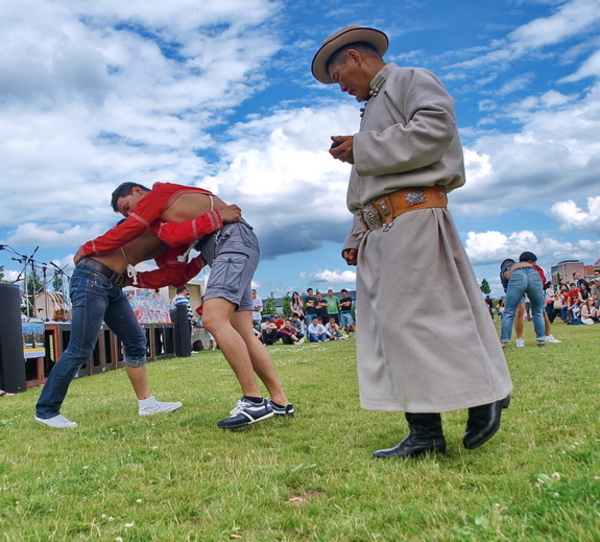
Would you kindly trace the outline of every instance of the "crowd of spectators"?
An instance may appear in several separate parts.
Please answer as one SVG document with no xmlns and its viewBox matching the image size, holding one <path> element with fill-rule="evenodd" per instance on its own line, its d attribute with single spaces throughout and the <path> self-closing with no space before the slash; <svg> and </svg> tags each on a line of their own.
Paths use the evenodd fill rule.
<svg viewBox="0 0 600 542">
<path fill-rule="evenodd" d="M 564 322 L 571 325 L 588 325 L 600 323 L 600 270 L 595 270 L 593 278 L 588 281 L 577 273 L 573 273 L 573 280 L 569 284 L 563 283 L 556 290 L 551 283 L 546 285 L 546 295 L 547 303 L 546 308 L 550 321 L 554 321 L 558 317 Z"/>
<path fill-rule="evenodd" d="M 571 282 L 565 279 L 558 286 L 549 281 L 544 284 L 545 304 L 546 317 L 551 324 L 558 318 L 563 322 L 570 325 L 588 325 L 600 323 L 600 270 L 595 270 L 593 277 L 588 280 L 584 278 L 578 273 L 573 273 Z M 504 303 L 501 299 L 494 308 L 501 320 L 504 312 Z M 518 316 L 531 320 L 530 308 L 526 302 L 525 307 L 525 313 Z"/>
<path fill-rule="evenodd" d="M 330 340 L 346 340 L 355 333 L 355 325 L 352 307 L 353 301 L 346 289 L 340 290 L 341 299 L 335 295 L 333 290 L 329 289 L 326 296 L 308 287 L 304 299 L 296 290 L 292 294 L 288 310 L 283 310 L 289 314 L 289 318 L 281 318 L 278 314 L 264 315 L 260 312 L 263 308 L 263 303 L 255 290 L 253 290 L 254 305 L 255 309 L 253 320 L 256 335 L 265 345 L 271 345 L 280 341 L 288 345 L 301 344 L 307 339 L 311 342 L 324 342 Z"/>
</svg>

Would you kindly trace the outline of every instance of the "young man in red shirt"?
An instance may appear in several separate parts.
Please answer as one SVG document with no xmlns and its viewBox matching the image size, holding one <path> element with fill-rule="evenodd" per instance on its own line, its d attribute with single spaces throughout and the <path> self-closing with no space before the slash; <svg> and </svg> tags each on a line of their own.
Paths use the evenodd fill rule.
<svg viewBox="0 0 600 542">
<path fill-rule="evenodd" d="M 112 208 L 127 217 L 122 224 L 110 232 L 80 247 L 77 257 L 116 248 L 127 240 L 149 229 L 170 246 L 194 243 L 211 269 L 203 304 L 203 325 L 212 334 L 239 381 L 243 396 L 228 418 L 219 422 L 217 426 L 224 429 L 233 429 L 264 420 L 274 415 L 294 417 L 293 405 L 289 402 L 267 351 L 255 337 L 252 326 L 252 308 L 251 281 L 259 260 L 260 252 L 257 239 L 252 229 L 241 217 L 241 210 L 235 205 L 229 205 L 212 193 L 203 189 L 168 183 L 155 183 L 152 190 L 135 183 L 124 183 L 113 192 Z M 262 380 L 270 394 L 270 399 L 263 398 L 255 378 L 254 373 Z"/>
</svg>

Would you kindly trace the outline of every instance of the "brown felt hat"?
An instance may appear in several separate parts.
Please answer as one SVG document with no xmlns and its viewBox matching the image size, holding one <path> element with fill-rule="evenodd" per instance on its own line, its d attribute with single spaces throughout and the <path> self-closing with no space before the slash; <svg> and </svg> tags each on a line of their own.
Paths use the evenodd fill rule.
<svg viewBox="0 0 600 542">
<path fill-rule="evenodd" d="M 386 34 L 378 30 L 357 25 L 349 25 L 327 38 L 317 52 L 313 59 L 311 68 L 313 76 L 319 81 L 326 84 L 330 84 L 334 83 L 329 74 L 326 68 L 328 61 L 335 52 L 342 47 L 351 43 L 360 42 L 365 42 L 374 46 L 380 56 L 384 55 L 388 48 L 389 42 Z"/>
</svg>

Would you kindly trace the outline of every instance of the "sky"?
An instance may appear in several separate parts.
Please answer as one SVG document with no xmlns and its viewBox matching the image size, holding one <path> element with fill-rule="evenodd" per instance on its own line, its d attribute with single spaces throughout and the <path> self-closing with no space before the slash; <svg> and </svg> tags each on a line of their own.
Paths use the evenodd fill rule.
<svg viewBox="0 0 600 542">
<path fill-rule="evenodd" d="M 263 298 L 297 290 L 355 288 L 356 268 L 347 266 L 339 256 L 352 219 L 345 205 L 349 167 L 327 154 L 331 135 L 350 135 L 358 131 L 360 104 L 333 85 L 322 85 L 312 78 L 310 64 L 323 39 L 347 25 L 358 24 L 383 30 L 391 42 L 385 61 L 426 68 L 437 74 L 454 98 L 467 169 L 467 184 L 449 195 L 449 206 L 479 281 L 487 279 L 496 298 L 502 293 L 498 278 L 499 262 L 527 250 L 535 252 L 545 270 L 565 259 L 578 259 L 589 265 L 600 259 L 600 0 L 350 0 L 325 4 L 303 0 L 171 0 L 167 2 L 100 0 L 79 3 L 71 0 L 11 0 L 0 3 L 0 188 L 0 262 L 7 280 L 22 278 L 24 265 L 15 259 L 33 255 L 38 274 L 45 265 L 49 278 L 57 267 L 70 274 L 76 247 L 109 229 L 120 218 L 110 207 L 110 192 L 123 181 L 133 181 L 149 186 L 158 181 L 203 187 L 240 206 L 260 239 L 262 256 L 254 284 Z"/>
</svg>

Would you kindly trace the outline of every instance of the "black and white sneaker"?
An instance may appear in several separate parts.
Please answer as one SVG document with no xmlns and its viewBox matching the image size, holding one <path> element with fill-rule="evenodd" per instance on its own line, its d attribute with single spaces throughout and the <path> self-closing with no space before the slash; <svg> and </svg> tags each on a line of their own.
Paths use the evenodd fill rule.
<svg viewBox="0 0 600 542">
<path fill-rule="evenodd" d="M 272 405 L 267 399 L 263 399 L 260 403 L 256 403 L 243 398 L 238 401 L 237 405 L 230 413 L 230 417 L 226 419 L 222 420 L 217 423 L 217 427 L 224 429 L 235 429 L 267 419 L 274 415 L 274 411 Z"/>
<path fill-rule="evenodd" d="M 273 410 L 275 417 L 283 417 L 294 418 L 295 414 L 294 407 L 292 403 L 288 403 L 286 406 L 282 407 L 275 404 L 269 399 L 269 402 Z"/>
</svg>

